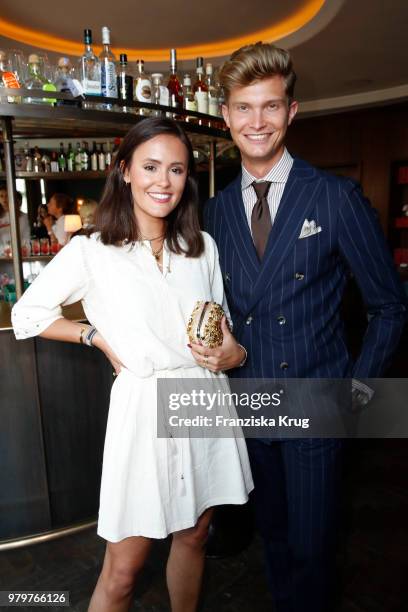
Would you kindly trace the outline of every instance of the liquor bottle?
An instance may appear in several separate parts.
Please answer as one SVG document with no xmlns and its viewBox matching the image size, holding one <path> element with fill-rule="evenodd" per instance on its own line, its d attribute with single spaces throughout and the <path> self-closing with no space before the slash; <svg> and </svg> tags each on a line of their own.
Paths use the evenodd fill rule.
<svg viewBox="0 0 408 612">
<path fill-rule="evenodd" d="M 109 169 L 111 165 L 112 161 L 112 153 L 111 144 L 109 141 L 106 143 L 106 147 L 105 160 L 106 168 Z"/>
<path fill-rule="evenodd" d="M 96 144 L 95 140 L 93 143 L 93 147 L 91 155 L 91 170 L 93 171 L 97 171 L 98 169 L 98 157 Z"/>
<path fill-rule="evenodd" d="M 149 76 L 145 73 L 144 68 L 144 60 L 137 60 L 137 75 L 134 84 L 134 99 L 142 103 L 151 103 L 152 99 L 152 84 Z M 145 116 L 150 114 L 150 110 L 143 108 L 139 108 L 137 112 L 141 115 Z"/>
<path fill-rule="evenodd" d="M 68 144 L 67 161 L 67 169 L 69 172 L 73 172 L 75 168 L 75 154 L 72 148 L 72 144 L 70 143 Z"/>
<path fill-rule="evenodd" d="M 77 142 L 75 154 L 75 171 L 77 171 L 77 172 L 82 170 L 82 153 L 81 146 L 79 142 Z"/>
<path fill-rule="evenodd" d="M 197 57 L 196 62 L 196 80 L 193 86 L 193 90 L 197 104 L 197 111 L 203 113 L 208 114 L 208 88 L 205 82 L 204 78 L 203 57 Z"/>
<path fill-rule="evenodd" d="M 27 172 L 32 172 L 33 170 L 33 156 L 29 147 L 29 143 L 27 141 L 24 150 L 24 170 Z"/>
<path fill-rule="evenodd" d="M 40 59 L 37 54 L 31 54 L 28 59 L 28 77 L 25 82 L 25 88 L 32 90 L 56 91 L 55 85 L 49 82 L 42 71 Z M 24 99 L 25 102 L 33 104 L 53 104 L 57 100 L 49 98 L 33 97 L 30 96 Z"/>
<path fill-rule="evenodd" d="M 34 148 L 33 164 L 33 168 L 34 172 L 41 172 L 43 168 L 42 169 L 42 164 L 41 159 L 42 161 L 42 156 L 37 145 Z"/>
<path fill-rule="evenodd" d="M 64 150 L 64 145 L 61 141 L 60 145 L 60 149 L 58 158 L 59 170 L 64 173 L 67 169 L 67 159 Z"/>
<path fill-rule="evenodd" d="M 92 49 L 92 31 L 89 29 L 84 29 L 84 40 L 85 48 L 83 56 L 80 59 L 80 78 L 84 94 L 89 95 L 101 95 L 101 82 L 100 63 L 98 59 L 95 55 Z"/>
<path fill-rule="evenodd" d="M 42 168 L 44 172 L 51 172 L 51 160 L 49 156 L 45 152 L 42 156 L 41 161 Z"/>
<path fill-rule="evenodd" d="M 9 102 L 11 103 L 16 102 L 21 102 L 21 97 L 15 97 L 10 96 L 2 98 L 1 94 L 1 88 L 12 88 L 19 89 L 20 85 L 19 81 L 15 73 L 12 71 L 8 61 L 6 53 L 0 49 L 0 102 Z"/>
<path fill-rule="evenodd" d="M 169 106 L 169 91 L 167 87 L 163 83 L 163 73 L 154 73 L 151 75 L 152 81 L 152 103 L 167 106 Z M 159 110 L 156 110 L 151 113 L 155 116 L 163 116 L 163 111 Z"/>
<path fill-rule="evenodd" d="M 218 116 L 219 106 L 218 94 L 217 89 L 213 81 L 213 67 L 212 63 L 206 63 L 206 82 L 208 93 L 208 114 L 215 116 Z"/>
<path fill-rule="evenodd" d="M 110 31 L 108 27 L 104 26 L 102 29 L 102 37 L 103 49 L 99 56 L 101 67 L 101 95 L 105 97 L 110 97 L 117 98 L 116 64 L 115 65 L 116 59 L 110 48 Z"/>
<path fill-rule="evenodd" d="M 72 93 L 75 88 L 73 84 L 74 70 L 71 61 L 68 57 L 61 57 L 58 59 L 57 68 L 55 74 L 55 85 L 58 91 L 68 93 Z"/>
<path fill-rule="evenodd" d="M 103 143 L 98 145 L 99 146 L 98 155 L 98 167 L 100 171 L 102 171 L 106 170 L 106 164 L 105 155 L 103 147 Z"/>
<path fill-rule="evenodd" d="M 222 107 L 225 103 L 225 93 L 223 88 L 217 77 L 216 84 L 217 93 L 218 101 L 218 116 L 222 118 L 223 118 L 222 109 Z"/>
<path fill-rule="evenodd" d="M 68 93 L 75 97 L 80 95 L 82 93 L 78 86 L 78 82 L 75 78 L 75 72 L 70 59 L 67 57 L 60 57 L 58 60 L 54 82 L 58 92 L 64 93 Z M 57 100 L 57 106 L 75 106 L 79 105 L 77 101 L 71 100 Z"/>
<path fill-rule="evenodd" d="M 191 78 L 189 74 L 185 74 L 183 80 L 183 107 L 187 110 L 197 111 L 197 103 L 192 89 L 191 82 Z M 197 118 L 193 116 L 186 116 L 186 122 L 197 122 Z"/>
<path fill-rule="evenodd" d="M 179 107 L 179 108 L 183 106 L 183 101 L 182 88 L 181 84 L 177 75 L 177 60 L 176 49 L 170 49 L 170 73 L 168 82 L 167 86 L 169 93 L 169 106 L 176 108 Z"/>
<path fill-rule="evenodd" d="M 81 162 L 81 169 L 82 171 L 86 171 L 90 169 L 90 157 L 88 143 L 87 141 L 83 141 L 82 145 Z"/>
<path fill-rule="evenodd" d="M 117 85 L 118 95 L 119 99 L 127 101 L 133 101 L 133 77 L 127 73 L 127 54 L 120 54 L 120 60 L 119 69 L 117 77 Z M 123 107 L 124 111 L 127 107 Z"/>
<path fill-rule="evenodd" d="M 54 150 L 51 154 L 51 163 L 50 161 L 51 172 L 59 172 L 59 166 L 58 153 L 55 151 Z"/>
</svg>

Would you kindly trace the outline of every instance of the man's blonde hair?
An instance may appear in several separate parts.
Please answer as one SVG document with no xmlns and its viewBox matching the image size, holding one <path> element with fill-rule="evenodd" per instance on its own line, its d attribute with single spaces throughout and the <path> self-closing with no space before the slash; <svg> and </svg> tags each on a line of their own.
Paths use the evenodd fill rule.
<svg viewBox="0 0 408 612">
<path fill-rule="evenodd" d="M 225 93 L 225 97 L 227 101 L 233 88 L 247 86 L 257 81 L 278 75 L 283 77 L 285 84 L 286 93 L 290 102 L 293 98 L 296 79 L 296 75 L 293 69 L 292 61 L 289 52 L 274 45 L 267 43 L 259 42 L 242 47 L 233 53 L 230 58 L 221 67 L 219 75 L 219 79 Z"/>
</svg>

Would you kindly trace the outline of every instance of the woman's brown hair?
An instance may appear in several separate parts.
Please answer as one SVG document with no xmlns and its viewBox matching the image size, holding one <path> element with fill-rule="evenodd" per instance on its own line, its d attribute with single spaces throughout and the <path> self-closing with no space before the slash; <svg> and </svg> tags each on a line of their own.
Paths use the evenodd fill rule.
<svg viewBox="0 0 408 612">
<path fill-rule="evenodd" d="M 183 253 L 190 257 L 198 257 L 204 251 L 204 243 L 200 229 L 198 214 L 198 194 L 192 145 L 184 131 L 178 123 L 170 119 L 154 118 L 148 118 L 142 120 L 127 133 L 120 146 L 107 179 L 102 197 L 96 213 L 94 231 L 100 232 L 100 238 L 103 244 L 120 246 L 125 242 L 135 242 L 141 238 L 134 211 L 133 197 L 130 186 L 126 185 L 124 178 L 124 171 L 130 167 L 134 151 L 142 144 L 159 135 L 168 135 L 175 136 L 185 145 L 188 155 L 188 170 L 186 182 L 182 197 L 179 203 L 166 218 L 166 232 L 165 236 L 169 249 L 173 252 L 179 254 Z"/>
</svg>

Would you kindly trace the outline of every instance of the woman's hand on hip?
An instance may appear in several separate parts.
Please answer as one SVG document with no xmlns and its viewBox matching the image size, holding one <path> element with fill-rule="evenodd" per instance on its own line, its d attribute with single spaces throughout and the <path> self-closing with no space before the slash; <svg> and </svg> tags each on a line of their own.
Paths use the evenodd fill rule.
<svg viewBox="0 0 408 612">
<path fill-rule="evenodd" d="M 124 366 L 123 364 L 99 332 L 97 332 L 94 337 L 92 341 L 93 346 L 97 347 L 102 351 L 110 362 L 114 370 L 116 375 L 118 375 Z"/>
</svg>

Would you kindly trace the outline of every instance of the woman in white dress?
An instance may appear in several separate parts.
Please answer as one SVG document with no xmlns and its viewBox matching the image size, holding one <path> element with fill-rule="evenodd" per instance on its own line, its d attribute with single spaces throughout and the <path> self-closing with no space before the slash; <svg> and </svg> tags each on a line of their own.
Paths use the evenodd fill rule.
<svg viewBox="0 0 408 612">
<path fill-rule="evenodd" d="M 157 379 L 164 378 L 226 379 L 219 366 L 203 357 L 201 366 L 196 362 L 188 346 L 186 324 L 197 300 L 216 301 L 227 311 L 216 245 L 210 236 L 199 229 L 193 152 L 188 139 L 178 123 L 165 119 L 146 119 L 136 125 L 123 140 L 107 182 L 97 215 L 95 232 L 89 236 L 76 236 L 50 263 L 14 307 L 12 315 L 14 330 L 18 339 L 39 335 L 51 339 L 92 344 L 106 354 L 117 375 L 112 389 L 104 452 L 98 524 L 98 532 L 107 542 L 104 565 L 89 606 L 91 612 L 128 611 L 137 576 L 144 564 L 153 540 L 174 534 L 167 566 L 167 580 L 173 612 L 193 612 L 197 608 L 204 562 L 204 548 L 213 506 L 224 504 L 244 504 L 253 486 L 244 438 L 157 438 Z M 243 360 L 244 349 L 237 344 L 223 320 L 224 343 L 230 357 L 223 369 L 235 367 Z M 81 300 L 91 327 L 62 318 L 60 305 Z"/>
</svg>

